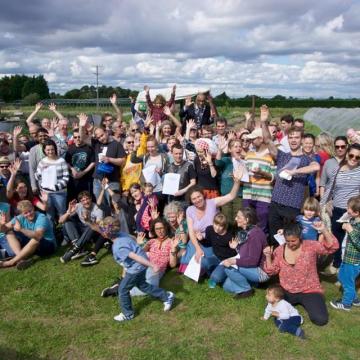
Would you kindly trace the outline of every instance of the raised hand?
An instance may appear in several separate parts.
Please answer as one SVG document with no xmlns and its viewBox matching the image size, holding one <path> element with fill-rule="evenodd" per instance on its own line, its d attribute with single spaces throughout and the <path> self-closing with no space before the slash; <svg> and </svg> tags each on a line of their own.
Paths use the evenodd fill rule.
<svg viewBox="0 0 360 360">
<path fill-rule="evenodd" d="M 189 119 L 186 124 L 187 128 L 191 128 L 190 129 L 194 127 L 197 127 L 194 119 Z"/>
<path fill-rule="evenodd" d="M 204 157 L 207 163 L 210 165 L 212 164 L 212 157 L 209 151 L 207 150 L 205 150 L 204 153 Z"/>
<path fill-rule="evenodd" d="M 132 104 L 135 103 L 135 98 L 133 96 L 129 96 L 129 98 Z"/>
<path fill-rule="evenodd" d="M 50 123 L 50 127 L 52 131 L 53 130 L 54 131 L 58 126 L 58 120 L 57 118 L 53 118 Z"/>
<path fill-rule="evenodd" d="M 88 119 L 88 117 L 85 113 L 81 113 L 77 116 L 79 120 L 79 127 L 85 127 L 87 123 Z"/>
<path fill-rule="evenodd" d="M 268 105 L 262 105 L 260 108 L 260 118 L 261 122 L 265 122 L 268 121 L 270 113 L 269 110 L 270 109 L 266 106 Z"/>
<path fill-rule="evenodd" d="M 227 148 L 228 146 L 228 142 L 227 141 L 224 137 L 220 137 L 218 143 L 218 149 L 222 151 L 220 152 L 224 152 Z"/>
<path fill-rule="evenodd" d="M 68 213 L 71 214 L 75 212 L 77 207 L 77 202 L 74 198 L 74 200 L 70 201 L 68 207 Z"/>
<path fill-rule="evenodd" d="M 190 97 L 186 97 L 185 100 L 185 106 L 188 107 L 193 104 L 192 98 L 189 96 Z"/>
<path fill-rule="evenodd" d="M 150 87 L 147 85 L 144 86 L 144 91 L 148 94 L 150 90 Z"/>
<path fill-rule="evenodd" d="M 145 240 L 146 234 L 144 232 L 141 232 L 137 233 L 136 241 L 138 245 L 143 245 Z"/>
<path fill-rule="evenodd" d="M 42 108 L 43 104 L 40 102 L 36 104 L 35 107 L 35 111 L 37 111 L 37 112 Z"/>
<path fill-rule="evenodd" d="M 13 130 L 13 135 L 14 139 L 20 135 L 22 131 L 23 127 L 21 126 L 15 126 Z"/>
<path fill-rule="evenodd" d="M 148 113 L 146 118 L 144 122 L 144 126 L 147 128 L 149 128 L 152 123 L 153 125 L 153 119 L 150 114 L 151 113 Z"/>
<path fill-rule="evenodd" d="M 39 197 L 42 202 L 46 204 L 48 200 L 48 193 L 44 191 L 41 191 Z"/>
<path fill-rule="evenodd" d="M 176 84 L 174 84 L 172 88 L 172 92 L 175 93 L 176 91 Z"/>
<path fill-rule="evenodd" d="M 101 182 L 101 185 L 102 189 L 106 190 L 105 189 L 107 188 L 109 181 L 106 177 L 104 177 Z"/>
<path fill-rule="evenodd" d="M 157 207 L 156 206 L 154 207 L 150 207 L 150 213 L 152 220 L 154 220 L 158 218 L 159 218 L 160 214 L 158 211 Z"/>
<path fill-rule="evenodd" d="M 15 219 L 15 223 L 13 227 L 14 231 L 20 232 L 21 230 L 21 226 L 19 221 L 16 217 Z"/>
<path fill-rule="evenodd" d="M 51 103 L 51 105 L 50 103 L 48 107 L 49 109 L 49 110 L 54 112 L 55 110 L 56 112 L 56 104 L 55 103 Z"/>
<path fill-rule="evenodd" d="M 229 247 L 232 249 L 236 249 L 236 247 L 237 247 L 239 243 L 239 239 L 237 237 L 233 237 L 231 241 L 229 241 Z"/>
<path fill-rule="evenodd" d="M 172 114 L 170 108 L 168 106 L 164 106 L 163 111 L 164 114 L 168 116 L 170 116 Z"/>
<path fill-rule="evenodd" d="M 0 224 L 1 226 L 5 225 L 7 221 L 6 220 L 6 213 L 2 211 L 0 211 Z"/>
<path fill-rule="evenodd" d="M 113 103 L 113 105 L 116 104 L 117 100 L 117 96 L 115 92 L 109 99 L 112 105 Z"/>
<path fill-rule="evenodd" d="M 178 225 L 180 225 L 184 219 L 185 213 L 184 215 L 184 211 L 179 211 L 177 215 L 177 221 Z"/>
<path fill-rule="evenodd" d="M 9 170 L 12 175 L 16 175 L 19 170 L 21 166 L 22 161 L 18 158 L 17 157 L 11 165 L 10 164 Z"/>
<path fill-rule="evenodd" d="M 155 199 L 154 197 L 149 197 L 148 201 L 147 202 L 148 206 L 152 209 L 156 208 Z"/>
<path fill-rule="evenodd" d="M 236 139 L 236 135 L 235 131 L 232 130 L 228 132 L 227 137 L 228 142 L 230 142 L 232 140 Z"/>
<path fill-rule="evenodd" d="M 244 113 L 245 119 L 247 121 L 251 120 L 252 116 L 252 114 L 248 111 Z"/>
<path fill-rule="evenodd" d="M 316 230 L 320 232 L 321 232 L 326 229 L 326 228 L 325 224 L 321 221 L 315 221 L 312 223 L 312 227 Z"/>
</svg>

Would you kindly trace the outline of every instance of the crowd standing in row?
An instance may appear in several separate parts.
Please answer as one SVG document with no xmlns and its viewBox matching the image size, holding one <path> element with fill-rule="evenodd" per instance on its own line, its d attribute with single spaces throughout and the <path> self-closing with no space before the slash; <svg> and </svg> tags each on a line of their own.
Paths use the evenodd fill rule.
<svg viewBox="0 0 360 360">
<path fill-rule="evenodd" d="M 325 325 L 328 321 L 328 313 L 318 274 L 319 267 L 337 275 L 343 289 L 342 299 L 330 302 L 333 308 L 349 311 L 354 306 L 360 306 L 355 285 L 360 266 L 360 146 L 355 137 L 338 136 L 334 139 L 325 132 L 317 136 L 304 132 L 304 121 L 285 114 L 278 123 L 270 118 L 270 110 L 263 104 L 259 119 L 247 112 L 244 119 L 230 128 L 226 119 L 220 116 L 209 94 L 198 93 L 194 101 L 189 97 L 181 107 L 178 120 L 175 114 L 176 85 L 168 101 L 160 94 L 151 99 L 146 85 L 146 103 L 131 104 L 132 120 L 126 124 L 115 94 L 109 99 L 116 112 L 116 118 L 106 112 L 99 127 L 85 114 L 80 114 L 69 131 L 69 122 L 58 110 L 55 104 L 48 106 L 55 116 L 53 120 L 45 118 L 39 123 L 34 120 L 43 105 L 38 103 L 26 122 L 29 132 L 17 125 L 11 134 L 2 132 L 0 142 L 0 245 L 4 259 L 0 264 L 2 268 L 15 266 L 23 270 L 31 264 L 33 255 L 45 256 L 53 254 L 59 245 L 66 246 L 61 262 L 66 263 L 82 256 L 81 266 L 92 266 L 99 262 L 97 255 L 103 246 L 113 252 L 114 259 L 124 268 L 124 274 L 117 282 L 103 291 L 101 296 L 118 295 L 122 311 L 114 320 L 125 321 L 135 317 L 130 297 L 148 294 L 162 300 L 165 312 L 171 309 L 175 295 L 158 287 L 168 267 L 178 267 L 178 273 L 184 273 L 192 257 L 199 263 L 210 288 L 219 286 L 238 299 L 253 296 L 255 287 L 278 274 L 280 284 L 268 288 L 266 297 L 268 304 L 263 319 L 273 316 L 278 329 L 303 337 L 302 318 L 292 304 L 302 304 L 314 325 Z M 177 174 L 179 185 L 170 196 L 163 191 L 165 174 Z M 282 238 L 286 241 L 280 246 L 275 238 Z"/>
</svg>

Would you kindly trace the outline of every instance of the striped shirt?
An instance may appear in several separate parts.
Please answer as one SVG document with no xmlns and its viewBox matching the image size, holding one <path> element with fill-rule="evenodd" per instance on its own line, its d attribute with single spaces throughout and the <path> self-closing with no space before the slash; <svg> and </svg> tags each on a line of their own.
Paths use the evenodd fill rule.
<svg viewBox="0 0 360 360">
<path fill-rule="evenodd" d="M 42 174 L 44 170 L 51 166 L 55 167 L 57 176 L 56 183 L 52 186 L 48 188 L 43 186 L 42 189 L 50 192 L 65 191 L 67 187 L 67 184 L 69 180 L 69 175 L 68 166 L 66 162 L 63 158 L 59 158 L 56 160 L 51 160 L 46 157 L 39 162 L 35 176 L 41 187 L 42 179 Z"/>
<path fill-rule="evenodd" d="M 272 191 L 273 187 L 271 180 L 261 177 L 257 177 L 250 175 L 250 179 L 249 183 L 244 183 L 243 188 L 243 199 L 247 199 L 269 203 L 271 202 Z M 276 168 L 275 163 L 268 151 L 260 153 L 253 151 L 249 151 L 246 155 L 245 159 L 247 168 L 249 172 L 251 174 L 251 170 L 255 167 L 259 168 L 263 171 L 275 176 Z"/>
<path fill-rule="evenodd" d="M 351 170 L 339 171 L 336 176 L 337 168 L 334 169 L 328 186 L 324 194 L 323 199 L 329 200 L 333 199 L 333 206 L 338 208 L 345 209 L 347 208 L 347 202 L 351 197 L 359 195 L 360 191 L 360 166 Z M 332 187 L 333 181 L 335 181 L 335 185 L 332 193 L 329 198 L 329 193 Z"/>
</svg>

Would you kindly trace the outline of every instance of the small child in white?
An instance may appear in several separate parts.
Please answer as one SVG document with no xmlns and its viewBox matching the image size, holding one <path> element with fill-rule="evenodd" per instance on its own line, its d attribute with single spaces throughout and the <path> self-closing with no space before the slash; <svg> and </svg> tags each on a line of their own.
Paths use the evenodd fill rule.
<svg viewBox="0 0 360 360">
<path fill-rule="evenodd" d="M 263 318 L 263 320 L 268 320 L 272 315 L 274 318 L 274 322 L 280 332 L 286 332 L 304 339 L 305 335 L 303 330 L 300 326 L 303 322 L 303 318 L 298 312 L 291 304 L 284 300 L 284 291 L 280 285 L 270 285 L 266 292 L 266 298 L 268 302 Z"/>
</svg>

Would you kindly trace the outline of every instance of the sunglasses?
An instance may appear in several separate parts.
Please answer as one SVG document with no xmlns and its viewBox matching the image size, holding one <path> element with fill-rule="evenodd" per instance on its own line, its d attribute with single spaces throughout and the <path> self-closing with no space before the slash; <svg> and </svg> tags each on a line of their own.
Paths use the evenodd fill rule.
<svg viewBox="0 0 360 360">
<path fill-rule="evenodd" d="M 134 144 L 134 141 L 127 141 L 127 144 Z"/>
<path fill-rule="evenodd" d="M 252 140 L 248 139 L 241 139 L 241 142 L 249 142 Z"/>
<path fill-rule="evenodd" d="M 360 155 L 350 154 L 348 154 L 349 159 L 355 159 L 356 161 L 360 161 Z"/>
<path fill-rule="evenodd" d="M 348 146 L 345 145 L 335 145 L 335 149 L 344 149 Z"/>
<path fill-rule="evenodd" d="M 0 165 L 0 168 L 4 169 L 9 167 L 9 165 Z"/>
<path fill-rule="evenodd" d="M 73 139 L 80 139 L 80 136 L 73 136 Z"/>
</svg>

